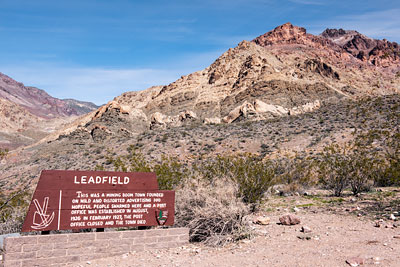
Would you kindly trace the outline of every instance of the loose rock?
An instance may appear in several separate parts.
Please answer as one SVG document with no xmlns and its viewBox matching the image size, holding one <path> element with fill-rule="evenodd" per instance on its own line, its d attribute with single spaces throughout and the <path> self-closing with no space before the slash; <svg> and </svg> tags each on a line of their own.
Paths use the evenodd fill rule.
<svg viewBox="0 0 400 267">
<path fill-rule="evenodd" d="M 280 223 L 283 225 L 293 225 L 300 224 L 300 220 L 297 216 L 289 214 L 287 215 L 285 215 L 279 218 Z"/>
<path fill-rule="evenodd" d="M 304 233 L 309 233 L 313 231 L 307 226 L 302 226 L 300 230 L 300 231 Z"/>
<path fill-rule="evenodd" d="M 255 224 L 264 225 L 268 225 L 270 222 L 270 218 L 268 217 L 263 216 L 259 216 L 259 218 L 258 216 L 254 222 Z"/>
<path fill-rule="evenodd" d="M 347 258 L 346 263 L 347 263 L 351 266 L 355 267 L 361 265 L 363 265 L 365 260 L 363 258 L 359 257 L 353 257 L 348 259 Z"/>
<path fill-rule="evenodd" d="M 300 235 L 296 237 L 302 240 L 311 240 L 312 238 L 312 236 L 310 235 Z"/>
</svg>

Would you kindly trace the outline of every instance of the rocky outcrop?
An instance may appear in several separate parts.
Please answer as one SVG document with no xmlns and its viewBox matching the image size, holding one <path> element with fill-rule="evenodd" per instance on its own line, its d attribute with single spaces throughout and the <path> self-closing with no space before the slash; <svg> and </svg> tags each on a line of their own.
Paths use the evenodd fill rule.
<svg viewBox="0 0 400 267">
<path fill-rule="evenodd" d="M 351 30 L 335 29 L 327 29 L 320 35 L 323 37 L 330 40 L 335 43 L 341 47 L 347 52 L 356 58 L 360 60 L 368 62 L 374 65 L 381 66 L 389 66 L 395 64 L 399 64 L 400 60 L 400 46 L 395 42 L 390 42 L 386 40 L 378 40 L 370 38 L 356 31 Z"/>
<path fill-rule="evenodd" d="M 327 47 L 331 49 L 337 49 L 336 45 L 328 39 L 310 34 L 308 34 L 305 28 L 292 25 L 291 23 L 286 23 L 277 27 L 273 30 L 254 39 L 253 42 L 259 45 L 264 47 L 269 46 L 280 44 L 291 45 L 304 45 L 317 48 L 323 47 Z"/>
<path fill-rule="evenodd" d="M 239 106 L 234 109 L 226 116 L 221 120 L 225 123 L 231 123 L 239 120 L 245 118 L 254 117 L 257 113 L 254 107 L 254 105 L 246 101 L 241 105 Z"/>
<path fill-rule="evenodd" d="M 340 80 L 339 75 L 337 72 L 332 69 L 332 67 L 325 63 L 324 63 L 317 59 L 307 59 L 304 63 L 304 67 L 307 71 L 311 71 L 319 74 L 322 76 L 338 80 Z"/>
<path fill-rule="evenodd" d="M 113 134 L 111 132 L 107 127 L 100 125 L 95 125 L 91 131 L 90 134 L 94 141 L 103 141 Z"/>
<path fill-rule="evenodd" d="M 315 100 L 314 102 L 307 103 L 301 106 L 295 107 L 289 110 L 288 114 L 291 115 L 297 115 L 308 112 L 311 112 L 315 110 L 320 108 L 321 107 L 321 103 L 319 100 Z"/>
<path fill-rule="evenodd" d="M 237 46 L 226 51 L 206 69 L 184 76 L 169 85 L 152 87 L 138 92 L 126 92 L 98 110 L 92 117 L 85 117 L 80 125 L 91 131 L 94 125 L 103 125 L 114 134 L 133 134 L 148 129 L 175 127 L 198 121 L 208 124 L 230 123 L 246 120 L 260 120 L 273 118 L 279 116 L 296 115 L 317 109 L 323 105 L 340 101 L 344 98 L 355 99 L 359 97 L 390 94 L 398 92 L 400 85 L 400 64 L 392 64 L 397 58 L 397 44 L 368 38 L 354 31 L 336 30 L 326 30 L 322 35 L 318 36 L 307 33 L 306 29 L 287 23 L 250 41 L 242 41 Z M 394 52 L 386 57 L 385 50 Z M 380 68 L 385 64 L 389 64 L 390 68 Z M 367 55 L 365 60 L 361 51 Z M 73 128 L 68 127 L 68 132 Z"/>
<path fill-rule="evenodd" d="M 241 105 L 232 110 L 229 114 L 221 120 L 225 123 L 231 123 L 239 121 L 246 119 L 251 120 L 262 120 L 270 118 L 279 116 L 294 115 L 298 115 L 304 113 L 313 111 L 321 107 L 321 104 L 319 100 L 315 100 L 314 102 L 307 103 L 303 105 L 294 107 L 290 109 L 287 109 L 281 106 L 277 105 L 267 104 L 257 99 L 251 103 L 246 101 Z"/>
<path fill-rule="evenodd" d="M 163 114 L 159 112 L 155 112 L 155 113 L 151 115 L 150 122 L 150 129 L 162 128 L 171 127 L 177 127 L 189 121 L 192 121 L 197 119 L 197 115 L 192 111 L 184 111 L 177 114 L 179 115 L 173 116 L 168 116 Z"/>
</svg>

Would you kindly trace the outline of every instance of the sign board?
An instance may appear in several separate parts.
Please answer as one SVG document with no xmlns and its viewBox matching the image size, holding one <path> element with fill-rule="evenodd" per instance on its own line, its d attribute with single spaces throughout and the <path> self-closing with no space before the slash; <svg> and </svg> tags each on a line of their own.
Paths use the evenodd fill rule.
<svg viewBox="0 0 400 267">
<path fill-rule="evenodd" d="M 174 213 L 175 191 L 159 190 L 155 173 L 138 173 L 95 171 L 73 171 L 43 170 L 41 174 L 22 228 L 22 232 L 93 228 L 151 226 L 162 225 L 174 225 Z"/>
</svg>

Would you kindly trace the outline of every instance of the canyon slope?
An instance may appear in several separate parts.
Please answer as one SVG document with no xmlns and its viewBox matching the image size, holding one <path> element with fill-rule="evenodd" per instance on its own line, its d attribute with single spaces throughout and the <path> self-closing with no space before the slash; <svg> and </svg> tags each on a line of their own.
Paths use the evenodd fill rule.
<svg viewBox="0 0 400 267">
<path fill-rule="evenodd" d="M 33 87 L 29 87 L 1 73 L 0 74 L 0 121 L 2 126 L 0 130 L 0 147 L 11 149 L 21 146 L 31 144 L 39 140 L 65 123 L 75 119 L 84 114 L 98 108 L 97 106 L 92 103 L 79 101 L 70 99 L 63 100 L 52 97 L 43 90 Z"/>
</svg>

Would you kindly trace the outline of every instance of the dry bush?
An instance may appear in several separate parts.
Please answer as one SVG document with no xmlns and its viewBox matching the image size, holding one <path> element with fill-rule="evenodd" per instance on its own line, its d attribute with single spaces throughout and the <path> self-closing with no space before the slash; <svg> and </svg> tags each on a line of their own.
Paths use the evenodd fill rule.
<svg viewBox="0 0 400 267">
<path fill-rule="evenodd" d="M 0 193 L 0 235 L 3 234 L 13 233 L 20 232 L 23 223 L 30 201 L 30 192 L 24 191 L 20 191 L 11 196 L 6 196 Z"/>
<path fill-rule="evenodd" d="M 0 222 L 0 235 L 4 234 L 13 233 L 17 233 L 21 231 L 22 226 L 24 217 L 25 217 L 26 211 L 25 209 L 15 209 L 5 221 Z"/>
<path fill-rule="evenodd" d="M 249 214 L 249 207 L 238 197 L 238 186 L 230 179 L 219 178 L 211 182 L 205 179 L 189 179 L 184 182 L 176 193 L 177 197 L 176 202 L 176 226 L 185 227 L 190 227 L 190 241 L 203 242 L 212 246 L 223 245 L 227 243 L 249 237 L 251 231 L 246 227 L 245 216 Z"/>
</svg>

